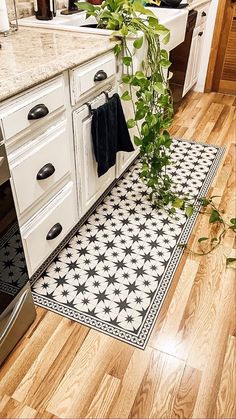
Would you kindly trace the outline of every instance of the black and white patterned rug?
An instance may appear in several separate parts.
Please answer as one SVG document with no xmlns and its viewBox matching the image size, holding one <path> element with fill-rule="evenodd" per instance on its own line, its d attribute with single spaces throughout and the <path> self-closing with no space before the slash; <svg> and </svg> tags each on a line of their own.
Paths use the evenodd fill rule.
<svg viewBox="0 0 236 419">
<path fill-rule="evenodd" d="M 33 285 L 33 295 L 35 303 L 88 326 L 140 348 L 144 349 L 181 257 L 182 251 L 178 244 L 187 241 L 192 230 L 197 216 L 196 214 L 187 219 L 180 209 L 174 219 L 163 211 L 157 211 L 148 199 L 146 187 L 139 178 L 140 163 L 137 161 L 113 188 L 103 201 L 41 276 Z M 179 194 L 187 193 L 195 199 L 206 195 L 216 171 L 223 153 L 223 148 L 175 139 L 171 148 L 174 164 L 167 170 L 173 177 Z"/>
</svg>

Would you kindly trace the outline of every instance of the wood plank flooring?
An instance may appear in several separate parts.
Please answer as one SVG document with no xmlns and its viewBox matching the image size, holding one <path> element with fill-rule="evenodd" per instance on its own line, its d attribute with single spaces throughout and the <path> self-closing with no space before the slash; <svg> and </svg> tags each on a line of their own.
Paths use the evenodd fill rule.
<svg viewBox="0 0 236 419">
<path fill-rule="evenodd" d="M 213 253 L 203 258 L 185 255 L 182 259 L 145 351 L 140 350 L 41 308 L 37 308 L 37 319 L 0 369 L 0 418 L 7 418 L 138 418 L 196 418 L 236 418 L 236 270 L 225 266 L 225 255 L 235 257 L 236 245 L 232 232 L 227 234 L 223 246 Z M 225 156 L 211 189 L 211 195 L 221 195 L 218 201 L 229 218 L 236 217 L 235 173 L 236 139 L 235 97 L 215 93 L 203 94 L 191 92 L 184 101 L 170 130 L 173 136 L 226 146 Z M 206 237 L 209 226 L 206 218 L 199 218 L 191 238 L 192 246 L 202 234 Z"/>
</svg>

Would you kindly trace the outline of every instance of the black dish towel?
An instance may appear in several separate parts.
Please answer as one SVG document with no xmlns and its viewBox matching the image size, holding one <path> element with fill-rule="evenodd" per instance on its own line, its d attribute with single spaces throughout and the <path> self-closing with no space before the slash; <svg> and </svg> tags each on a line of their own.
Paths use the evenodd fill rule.
<svg viewBox="0 0 236 419">
<path fill-rule="evenodd" d="M 93 110 L 92 125 L 92 135 L 95 157 L 98 164 L 97 171 L 99 177 L 106 173 L 116 162 L 116 153 L 119 151 L 124 151 L 128 152 L 135 151 L 131 141 L 126 122 L 119 96 L 118 94 L 114 94 L 105 104 Z"/>
</svg>

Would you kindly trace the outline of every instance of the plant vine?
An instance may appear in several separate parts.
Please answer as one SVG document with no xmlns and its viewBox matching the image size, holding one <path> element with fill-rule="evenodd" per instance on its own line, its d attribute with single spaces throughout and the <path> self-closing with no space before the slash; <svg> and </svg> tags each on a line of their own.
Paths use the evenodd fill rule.
<svg viewBox="0 0 236 419">
<path fill-rule="evenodd" d="M 151 11 L 143 6 L 142 0 L 104 0 L 100 6 L 95 6 L 87 2 L 81 2 L 77 3 L 80 9 L 86 10 L 88 18 L 92 16 L 96 19 L 98 28 L 114 31 L 112 35 L 119 38 L 114 48 L 114 54 L 122 60 L 124 70 L 122 77 L 122 82 L 126 89 L 121 96 L 122 101 L 131 101 L 134 116 L 126 122 L 129 129 L 136 128 L 136 134 L 133 139 L 135 144 L 139 146 L 142 166 L 140 176 L 147 185 L 150 199 L 157 208 L 163 208 L 173 215 L 177 209 L 182 209 L 189 218 L 195 211 L 193 200 L 187 196 L 178 196 L 175 192 L 174 183 L 168 173 L 168 166 L 172 163 L 170 150 L 172 139 L 168 130 L 173 120 L 173 108 L 172 97 L 169 87 L 169 80 L 171 73 L 167 76 L 170 65 L 169 54 L 161 45 L 168 43 L 170 35 L 169 30 L 159 23 L 157 16 Z M 218 247 L 229 229 L 236 233 L 236 219 L 232 218 L 229 223 L 224 220 L 221 212 L 214 203 L 214 197 L 204 197 L 199 200 L 202 207 L 200 213 L 209 215 L 209 224 L 215 223 L 219 229 L 218 235 L 211 237 L 202 237 L 198 239 L 198 251 L 189 250 L 186 243 L 179 245 L 194 255 L 206 255 Z M 137 50 L 146 49 L 146 54 L 139 68 L 135 69 L 135 59 Z M 226 258 L 227 266 L 235 262 L 236 258 Z M 149 0 L 149 3 L 158 4 L 158 0 Z"/>
<path fill-rule="evenodd" d="M 168 52 L 160 46 L 169 42 L 170 33 L 168 29 L 159 23 L 158 19 L 153 12 L 143 6 L 141 0 L 105 0 L 101 6 L 95 6 L 86 2 L 78 3 L 79 7 L 87 11 L 87 17 L 93 16 L 96 20 L 98 28 L 114 30 L 114 35 L 120 39 L 114 47 L 115 55 L 121 57 L 124 68 L 124 73 L 122 77 L 122 83 L 128 87 L 120 97 L 125 101 L 131 101 L 133 109 L 133 117 L 126 122 L 129 129 L 136 127 L 137 134 L 133 139 L 135 144 L 140 147 L 140 153 L 142 165 L 140 176 L 149 188 L 149 197 L 158 208 L 164 207 L 173 213 L 179 205 L 179 197 L 175 195 L 172 178 L 167 174 L 167 167 L 171 164 L 170 147 L 173 142 L 168 130 L 173 118 L 173 104 L 167 74 L 170 64 Z M 146 57 L 136 71 L 134 64 L 136 52 L 142 48 L 146 48 Z M 189 215 L 193 210 L 187 199 L 181 199 L 182 207 Z"/>
</svg>

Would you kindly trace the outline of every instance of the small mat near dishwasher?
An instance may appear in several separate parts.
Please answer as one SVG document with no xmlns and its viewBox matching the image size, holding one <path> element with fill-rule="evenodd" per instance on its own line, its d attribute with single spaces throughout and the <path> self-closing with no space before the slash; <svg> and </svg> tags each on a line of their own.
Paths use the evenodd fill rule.
<svg viewBox="0 0 236 419">
<path fill-rule="evenodd" d="M 181 257 L 183 251 L 177 244 L 187 242 L 197 217 L 197 213 L 188 219 L 179 209 L 176 216 L 172 218 L 163 210 L 157 210 L 148 199 L 147 188 L 139 178 L 140 162 L 136 161 L 113 188 L 103 201 L 71 239 L 38 280 L 32 286 L 34 300 L 36 304 L 135 346 L 144 349 L 164 300 Z M 222 148 L 198 143 L 175 139 L 171 147 L 173 164 L 167 171 L 173 177 L 178 193 L 188 193 L 197 203 L 197 198 L 206 195 L 223 154 Z"/>
</svg>

